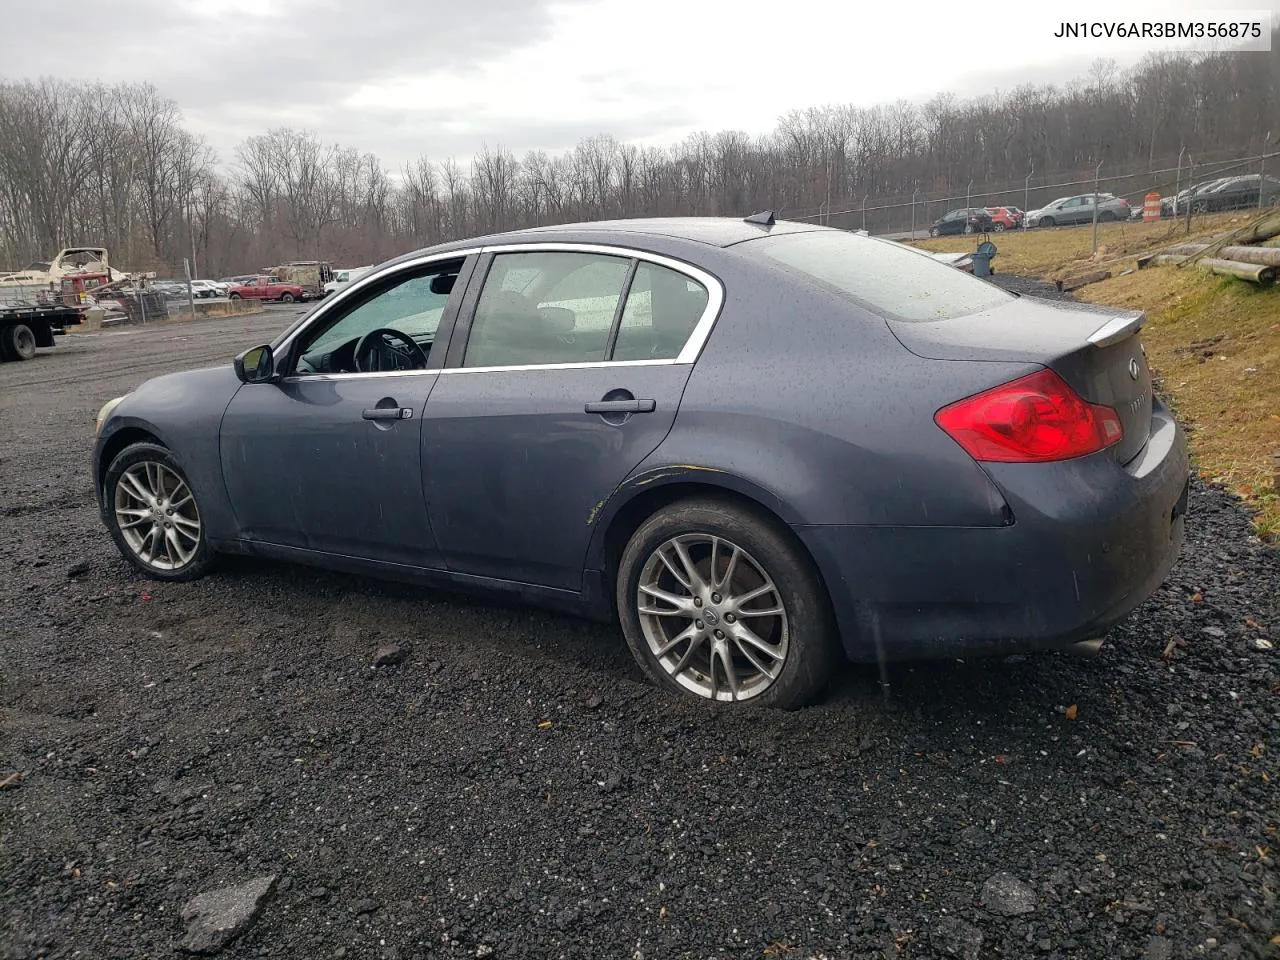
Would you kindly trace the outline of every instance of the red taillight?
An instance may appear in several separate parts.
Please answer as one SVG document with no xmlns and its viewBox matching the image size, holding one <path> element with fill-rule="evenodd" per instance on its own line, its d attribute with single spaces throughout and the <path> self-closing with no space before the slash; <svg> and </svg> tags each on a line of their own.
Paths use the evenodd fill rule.
<svg viewBox="0 0 1280 960">
<path fill-rule="evenodd" d="M 1086 402 L 1053 371 L 1046 369 L 941 408 L 934 420 L 976 460 L 1003 462 L 1047 462 L 1069 459 L 1098 452 L 1123 439 L 1123 429 L 1116 411 L 1109 407 Z"/>
</svg>

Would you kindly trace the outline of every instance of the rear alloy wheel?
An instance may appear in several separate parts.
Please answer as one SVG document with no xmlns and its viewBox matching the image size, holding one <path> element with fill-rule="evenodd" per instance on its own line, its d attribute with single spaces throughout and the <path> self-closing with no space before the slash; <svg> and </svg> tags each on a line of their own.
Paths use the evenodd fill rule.
<svg viewBox="0 0 1280 960">
<path fill-rule="evenodd" d="M 626 642 L 645 674 L 658 685 L 704 699 L 723 702 L 749 701 L 773 707 L 792 708 L 808 704 L 825 688 L 836 662 L 837 647 L 826 596 L 811 564 L 778 526 L 731 504 L 716 500 L 682 501 L 660 510 L 635 532 L 621 557 L 615 595 Z"/>
<path fill-rule="evenodd" d="M 110 464 L 104 482 L 104 498 L 107 523 L 112 536 L 123 555 L 144 574 L 158 580 L 183 581 L 201 577 L 211 565 L 212 554 L 208 547 L 198 503 L 184 472 L 168 450 L 154 443 L 137 443 L 126 448 Z"/>
<path fill-rule="evenodd" d="M 929 229 L 929 234 L 931 237 L 935 237 L 939 236 L 938 228 L 934 227 Z"/>
<path fill-rule="evenodd" d="M 993 228 L 995 232 L 1004 232 L 1006 228 L 1002 222 L 996 222 Z"/>
<path fill-rule="evenodd" d="M 20 323 L 0 328 L 0 334 L 3 338 L 3 352 L 5 359 L 30 360 L 36 356 L 36 336 L 29 326 Z"/>
</svg>

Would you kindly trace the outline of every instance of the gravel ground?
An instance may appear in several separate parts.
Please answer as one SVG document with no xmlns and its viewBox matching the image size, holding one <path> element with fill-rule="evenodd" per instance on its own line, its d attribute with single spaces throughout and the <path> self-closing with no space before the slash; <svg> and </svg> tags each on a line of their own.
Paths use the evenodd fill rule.
<svg viewBox="0 0 1280 960">
<path fill-rule="evenodd" d="M 1107 958 L 1267 957 L 1276 954 L 1280 671 L 1268 641 L 1280 645 L 1280 560 L 1251 534 L 1247 515 L 1227 493 L 1195 483 L 1185 550 L 1169 581 L 1089 662 L 1056 655 L 924 664 L 848 669 L 824 704 L 795 714 L 719 709 L 669 698 L 643 683 L 616 630 L 571 619 L 277 564 L 237 560 L 201 583 L 168 586 L 138 579 L 117 555 L 97 517 L 87 470 L 93 414 L 102 402 L 160 371 L 223 361 L 286 323 L 276 310 L 263 317 L 71 336 L 30 363 L 0 365 L 0 785 L 0 838 L 0 957 L 171 957 L 184 936 L 182 908 L 200 893 L 275 875 L 257 920 L 220 957 Z M 408 655 L 398 664 L 373 667 L 377 648 L 395 643 Z"/>
</svg>

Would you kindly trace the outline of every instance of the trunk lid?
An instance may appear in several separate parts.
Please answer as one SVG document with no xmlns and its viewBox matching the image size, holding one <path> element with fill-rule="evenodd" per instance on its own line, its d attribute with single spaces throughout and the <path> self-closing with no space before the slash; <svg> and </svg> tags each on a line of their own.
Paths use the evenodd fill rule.
<svg viewBox="0 0 1280 960">
<path fill-rule="evenodd" d="M 1114 408 L 1124 429 L 1123 440 L 1109 448 L 1116 460 L 1125 464 L 1142 450 L 1150 431 L 1153 397 L 1149 366 L 1138 333 L 1146 315 L 1139 311 L 1125 311 L 1072 302 L 1063 303 L 1024 296 L 990 310 L 950 319 L 921 321 L 886 320 L 890 329 L 907 350 L 923 358 L 948 361 L 1000 361 L 1041 363 L 1058 373 L 1084 400 Z"/>
</svg>

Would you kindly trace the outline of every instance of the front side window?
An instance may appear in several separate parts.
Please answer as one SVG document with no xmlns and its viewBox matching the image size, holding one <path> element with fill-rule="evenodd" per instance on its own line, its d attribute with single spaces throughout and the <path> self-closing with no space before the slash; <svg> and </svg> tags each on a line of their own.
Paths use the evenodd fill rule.
<svg viewBox="0 0 1280 960">
<path fill-rule="evenodd" d="M 462 262 L 448 261 L 374 287 L 346 309 L 339 311 L 302 337 L 295 372 L 301 375 L 316 373 L 384 372 L 391 370 L 423 369 Z"/>
<path fill-rule="evenodd" d="M 739 249 L 761 254 L 785 268 L 837 292 L 875 313 L 896 320 L 923 321 L 948 319 L 991 309 L 1012 301 L 1013 295 L 990 283 L 963 272 L 905 245 L 835 230 L 780 234 L 745 242 Z"/>
</svg>

